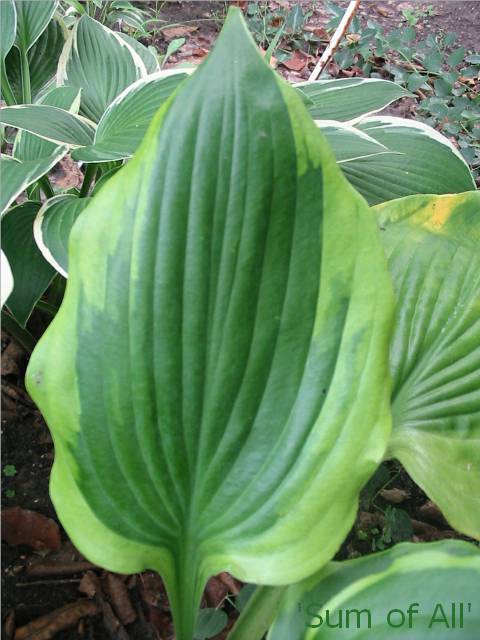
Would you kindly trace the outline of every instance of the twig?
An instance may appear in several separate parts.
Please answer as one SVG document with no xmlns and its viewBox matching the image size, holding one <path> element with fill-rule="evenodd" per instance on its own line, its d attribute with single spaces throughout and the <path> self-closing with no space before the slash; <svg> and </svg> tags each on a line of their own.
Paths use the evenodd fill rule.
<svg viewBox="0 0 480 640">
<path fill-rule="evenodd" d="M 45 560 L 27 565 L 26 570 L 26 575 L 33 577 L 43 577 L 55 575 L 67 575 L 80 573 L 97 568 L 92 563 L 85 561 L 72 561 L 60 562 L 47 559 Z"/>
<path fill-rule="evenodd" d="M 349 4 L 341 21 L 331 39 L 329 44 L 324 51 L 320 59 L 316 65 L 309 78 L 309 81 L 315 81 L 325 68 L 335 52 L 348 29 L 356 11 L 360 3 L 360 0 L 352 0 Z"/>
<path fill-rule="evenodd" d="M 75 625 L 82 618 L 86 616 L 95 616 L 98 612 L 98 606 L 93 602 L 85 599 L 81 599 L 73 603 L 68 604 L 52 612 L 37 619 L 18 629 L 15 634 L 15 640 L 49 640 L 54 637 L 57 633 Z"/>
</svg>

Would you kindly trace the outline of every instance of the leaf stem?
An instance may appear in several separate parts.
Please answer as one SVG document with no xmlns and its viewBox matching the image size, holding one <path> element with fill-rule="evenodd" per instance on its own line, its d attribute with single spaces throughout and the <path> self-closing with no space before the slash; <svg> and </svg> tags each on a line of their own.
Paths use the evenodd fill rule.
<svg viewBox="0 0 480 640">
<path fill-rule="evenodd" d="M 278 587 L 258 586 L 248 601 L 227 640 L 261 640 L 275 619 L 278 607 L 285 591 L 287 587 Z"/>
<path fill-rule="evenodd" d="M 88 196 L 89 189 L 95 177 L 97 170 L 97 163 L 88 163 L 86 167 L 84 179 L 82 185 L 80 192 L 79 197 L 83 198 Z"/>
<path fill-rule="evenodd" d="M 31 104 L 32 100 L 31 86 L 29 64 L 28 57 L 28 53 L 23 46 L 20 51 L 21 72 L 22 86 L 22 95 L 24 104 Z"/>
<path fill-rule="evenodd" d="M 61 274 L 57 273 L 53 278 L 48 291 L 47 298 L 47 302 L 50 306 L 58 309 L 63 299 L 65 288 L 66 283 L 65 279 Z"/>
<path fill-rule="evenodd" d="M 55 194 L 52 187 L 48 177 L 47 175 L 46 175 L 39 179 L 39 184 L 47 199 L 53 198 Z"/>
</svg>

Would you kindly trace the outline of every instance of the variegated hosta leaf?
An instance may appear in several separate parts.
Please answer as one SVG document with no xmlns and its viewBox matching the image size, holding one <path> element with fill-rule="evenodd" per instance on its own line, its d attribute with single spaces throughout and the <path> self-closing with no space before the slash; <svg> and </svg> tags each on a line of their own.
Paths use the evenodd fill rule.
<svg viewBox="0 0 480 640">
<path fill-rule="evenodd" d="M 68 254 L 67 249 L 70 232 L 76 220 L 85 207 L 89 204 L 92 198 L 81 198 L 71 195 L 61 195 L 51 198 L 43 204 L 36 217 L 33 229 L 36 242 L 45 259 L 62 275 L 67 277 L 68 269 Z"/>
<path fill-rule="evenodd" d="M 16 0 L 17 26 L 15 45 L 19 50 L 27 52 L 35 43 L 47 27 L 53 15 L 58 4 L 58 0 Z"/>
<path fill-rule="evenodd" d="M 381 110 L 397 99 L 412 95 L 408 91 L 396 83 L 380 79 L 360 78 L 345 78 L 339 79 L 300 83 L 294 86 L 308 97 L 312 104 L 308 105 L 308 110 L 314 119 L 325 120 L 336 120 L 344 122 L 359 119 Z"/>
<path fill-rule="evenodd" d="M 30 104 L 3 108 L 0 113 L 0 123 L 27 131 L 56 144 L 67 144 L 71 146 L 86 146 L 93 142 L 95 131 L 95 125 L 83 117 L 75 115 L 64 109 L 44 104 Z"/>
<path fill-rule="evenodd" d="M 66 42 L 58 65 L 57 84 L 61 85 L 65 84 L 82 90 L 81 97 L 81 113 L 94 122 L 98 122 L 107 108 L 123 90 L 137 80 L 148 75 L 145 66 L 140 57 L 131 46 L 116 33 L 88 16 L 83 15 L 73 29 L 72 33 Z"/>
<path fill-rule="evenodd" d="M 358 640 L 366 638 L 373 640 L 397 639 L 428 640 L 432 638 L 450 638 L 464 640 L 475 638 L 480 625 L 480 609 L 477 605 L 480 580 L 480 552 L 475 545 L 461 541 L 444 541 L 426 544 L 402 543 L 384 552 L 353 560 L 330 563 L 316 575 L 287 589 L 276 621 L 268 635 L 268 640 Z"/>
<path fill-rule="evenodd" d="M 54 17 L 28 52 L 28 60 L 32 97 L 36 103 L 48 86 L 54 80 L 58 62 L 64 43 L 64 34 L 59 23 Z M 22 103 L 22 92 L 20 58 L 19 50 L 14 47 L 9 53 L 6 59 L 6 66 L 8 78 L 18 103 Z M 4 4 L 3 0 L 0 0 L 0 5 Z"/>
<path fill-rule="evenodd" d="M 100 120 L 95 135 L 95 139 L 92 145 L 76 150 L 73 154 L 73 159 L 85 162 L 102 162 L 127 158 L 131 157 L 137 149 L 147 130 L 154 115 L 162 103 L 166 101 L 179 85 L 187 76 L 186 72 L 168 71 L 152 75 L 140 80 L 128 87 L 107 109 Z"/>
<path fill-rule="evenodd" d="M 382 233 L 397 296 L 396 328 L 391 349 L 391 365 L 393 376 L 393 413 L 394 429 L 389 449 L 391 455 L 399 459 L 413 478 L 439 506 L 449 521 L 457 530 L 480 539 L 480 192 L 470 192 L 451 196 L 415 196 L 387 203 L 374 208 Z"/>
<path fill-rule="evenodd" d="M 50 283 L 55 273 L 54 269 L 45 261 L 36 245 L 33 235 L 33 223 L 41 204 L 34 202 L 25 202 L 9 210 L 2 220 L 2 248 L 7 258 L 13 273 L 13 290 L 9 296 L 6 305 L 21 327 L 25 325 L 35 305 Z"/>
<path fill-rule="evenodd" d="M 475 189 L 475 184 L 468 166 L 458 151 L 447 138 L 432 128 L 422 123 L 395 117 L 375 116 L 361 121 L 356 127 L 361 131 L 382 144 L 395 153 L 360 159 L 342 165 L 342 169 L 349 180 L 364 196 L 371 205 L 414 194 L 429 193 L 437 194 L 454 193 Z"/>
<path fill-rule="evenodd" d="M 13 157 L 1 155 L 0 166 L 2 178 L 2 185 L 0 201 L 0 210 L 3 214 L 13 201 L 30 185 L 50 171 L 53 167 L 67 152 L 67 147 L 44 140 L 26 131 L 21 131 L 17 134 L 13 150 Z M 62 108 L 75 110 L 78 106 L 78 91 L 70 87 L 59 87 L 53 89 L 44 96 L 41 103 Z"/>
<path fill-rule="evenodd" d="M 17 197 L 31 184 L 36 181 L 51 170 L 56 163 L 64 156 L 67 151 L 67 147 L 56 147 L 52 154 L 32 160 L 21 161 L 6 155 L 1 155 L 0 160 L 0 172 L 2 179 L 2 188 L 0 194 L 0 213 L 3 214 Z"/>
<path fill-rule="evenodd" d="M 130 45 L 136 52 L 142 60 L 145 66 L 146 70 L 148 74 L 152 74 L 160 71 L 160 67 L 156 56 L 151 50 L 142 44 L 136 39 L 124 33 L 118 32 L 118 35 Z"/>
<path fill-rule="evenodd" d="M 282 585 L 309 575 L 334 554 L 354 520 L 360 489 L 382 459 L 390 430 L 388 355 L 393 299 L 384 254 L 373 219 L 364 201 L 345 181 L 329 148 L 296 93 L 273 72 L 260 55 L 237 8 L 232 10 L 213 52 L 157 114 L 137 155 L 102 188 L 74 225 L 69 243 L 69 278 L 63 305 L 31 358 L 26 385 L 53 431 L 57 451 L 50 489 L 57 513 L 76 546 L 91 560 L 120 573 L 155 567 L 165 579 L 173 610 L 178 640 L 191 640 L 200 598 L 207 576 L 226 569 L 243 580 Z"/>
<path fill-rule="evenodd" d="M 34 160 L 49 156 L 55 153 L 59 146 L 58 144 L 44 139 L 27 131 L 19 131 L 16 136 L 13 151 L 13 156 L 19 161 Z M 74 114 L 78 112 L 80 101 L 80 94 L 79 90 L 69 87 L 64 86 L 62 87 L 54 87 L 49 91 L 40 99 L 38 104 L 43 105 L 47 105 L 69 111 Z"/>
<path fill-rule="evenodd" d="M 318 120 L 317 124 L 327 139 L 332 148 L 338 163 L 351 162 L 358 159 L 380 154 L 391 153 L 385 146 L 353 126 L 338 121 L 322 120 Z"/>
</svg>

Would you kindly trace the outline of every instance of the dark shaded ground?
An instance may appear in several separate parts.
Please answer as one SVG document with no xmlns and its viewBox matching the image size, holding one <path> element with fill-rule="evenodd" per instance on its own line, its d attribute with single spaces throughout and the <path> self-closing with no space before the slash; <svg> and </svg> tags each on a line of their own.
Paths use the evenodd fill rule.
<svg viewBox="0 0 480 640">
<path fill-rule="evenodd" d="M 96 576 L 102 581 L 96 592 L 97 613 L 88 615 L 68 629 L 53 635 L 60 640 L 109 639 L 170 640 L 172 636 L 168 605 L 161 581 L 150 571 L 138 576 L 120 578 L 125 588 L 109 591 L 109 575 L 96 568 L 89 575 L 83 559 L 73 548 L 60 527 L 60 549 L 34 549 L 31 544 L 16 544 L 12 539 L 2 544 L 2 570 L 4 639 L 12 638 L 10 631 L 86 596 L 78 587 L 91 592 Z M 2 341 L 3 379 L 2 403 L 3 407 L 2 422 L 3 454 L 2 463 L 2 505 L 5 510 L 18 506 L 57 521 L 48 493 L 48 480 L 53 459 L 53 445 L 45 423 L 24 390 L 22 383 L 28 355 L 4 334 Z M 338 554 L 339 558 L 354 557 L 403 539 L 420 541 L 460 536 L 449 528 L 436 508 L 395 462 L 385 465 L 363 497 L 358 520 Z M 199 28 L 185 33 L 186 43 L 172 61 L 200 62 L 207 53 L 221 26 L 227 2 L 167 3 L 162 6 L 161 16 L 172 29 L 177 24 Z M 418 24 L 419 32 L 438 30 L 455 31 L 465 48 L 478 50 L 478 35 L 480 31 L 480 2 L 433 2 L 437 14 Z M 381 2 L 362 2 L 360 17 L 373 19 L 389 29 L 399 27 L 402 9 L 431 3 L 401 3 L 385 0 Z M 203 606 L 221 606 L 227 596 L 235 598 L 241 585 L 224 574 L 210 581 Z M 127 594 L 134 616 L 132 621 L 121 624 L 122 614 L 115 610 L 120 591 Z M 384 512 L 401 511 L 402 526 L 398 526 L 390 542 Z M 328 17 L 324 4 L 317 1 L 311 24 L 324 25 Z M 164 51 L 171 37 L 158 30 L 151 39 L 160 51 Z M 68 179 L 75 171 L 65 165 L 57 176 L 58 180 Z M 225 604 L 232 625 L 235 617 L 233 606 Z M 312 3 L 302 1 L 303 7 L 311 7 Z M 224 631 L 216 640 L 226 638 Z M 286 6 L 285 1 L 272 4 Z M 7 464 L 10 475 L 4 475 Z"/>
</svg>

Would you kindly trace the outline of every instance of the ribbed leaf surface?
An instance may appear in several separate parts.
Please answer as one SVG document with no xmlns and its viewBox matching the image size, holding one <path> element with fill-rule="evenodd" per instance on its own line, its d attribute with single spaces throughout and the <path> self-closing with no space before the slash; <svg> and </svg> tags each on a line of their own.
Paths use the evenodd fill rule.
<svg viewBox="0 0 480 640">
<path fill-rule="evenodd" d="M 287 589 L 278 618 L 268 634 L 268 640 L 363 640 L 367 638 L 374 640 L 399 639 L 425 640 L 433 638 L 474 639 L 480 624 L 480 611 L 474 604 L 478 599 L 478 586 L 480 582 L 480 554 L 477 547 L 465 541 L 444 541 L 427 544 L 400 543 L 390 550 L 354 560 L 330 563 L 318 575 Z"/>
<path fill-rule="evenodd" d="M 458 193 L 476 188 L 468 166 L 458 151 L 447 138 L 432 128 L 422 123 L 395 117 L 376 116 L 370 118 L 366 118 L 356 125 L 359 130 L 378 141 L 394 153 L 360 159 L 342 165 L 342 169 L 353 186 L 358 189 L 371 205 L 414 194 L 431 193 L 435 194 Z"/>
<path fill-rule="evenodd" d="M 70 232 L 76 220 L 85 207 L 89 204 L 91 198 L 81 198 L 71 195 L 60 195 L 49 199 L 42 207 L 36 217 L 33 230 L 36 242 L 45 259 L 60 273 L 66 277 L 68 272 L 68 254 L 67 249 Z"/>
<path fill-rule="evenodd" d="M 84 146 L 93 143 L 95 129 L 93 124 L 84 118 L 75 115 L 64 109 L 44 104 L 10 106 L 1 110 L 0 119 L 3 124 L 27 131 L 57 144 L 67 144 L 71 146 Z"/>
<path fill-rule="evenodd" d="M 296 93 L 267 66 L 249 35 L 238 10 L 233 10 L 212 54 L 157 115 L 137 155 L 103 187 L 77 221 L 70 236 L 68 285 L 62 308 L 30 359 L 27 386 L 53 431 L 57 450 L 51 489 L 58 514 L 77 547 L 91 559 L 115 571 L 135 571 L 152 566 L 162 573 L 172 602 L 178 640 L 191 639 L 202 589 L 208 576 L 224 568 L 244 580 L 282 585 L 310 574 L 332 556 L 354 520 L 359 490 L 381 460 L 389 434 L 388 349 L 393 295 L 376 226 L 364 202 L 345 181 L 327 145 Z"/>
<path fill-rule="evenodd" d="M 46 87 L 50 83 L 54 86 L 54 79 L 58 62 L 64 43 L 64 35 L 59 23 L 53 18 L 46 28 L 28 52 L 28 60 L 33 101 L 37 101 L 43 93 Z M 6 59 L 7 75 L 18 103 L 22 103 L 22 93 L 20 59 L 19 51 L 14 47 L 9 53 Z"/>
<path fill-rule="evenodd" d="M 124 33 L 119 32 L 118 35 L 126 42 L 131 46 L 140 57 L 144 64 L 148 74 L 152 74 L 159 71 L 160 69 L 158 61 L 154 53 L 148 48 L 142 44 L 136 39 Z"/>
<path fill-rule="evenodd" d="M 394 430 L 389 450 L 392 456 L 399 458 L 413 478 L 440 507 L 451 524 L 458 530 L 480 539 L 480 192 L 471 192 L 450 196 L 415 196 L 392 202 L 374 208 L 380 225 L 398 300 L 396 326 L 391 352 L 391 365 L 394 382 L 393 397 Z"/>
<path fill-rule="evenodd" d="M 93 145 L 77 150 L 73 155 L 74 159 L 86 162 L 95 162 L 122 159 L 131 157 L 137 149 L 158 109 L 170 96 L 188 74 L 180 72 L 172 74 L 168 72 L 161 72 L 138 81 L 126 89 L 107 109 L 98 124 Z"/>
<path fill-rule="evenodd" d="M 408 91 L 396 83 L 380 79 L 360 78 L 341 78 L 343 79 L 325 80 L 296 84 L 296 88 L 306 95 L 311 103 L 307 108 L 314 119 L 331 120 L 336 120 L 344 122 L 361 118 L 381 110 L 397 99 L 412 95 Z"/>
<path fill-rule="evenodd" d="M 143 61 L 133 48 L 116 33 L 84 14 L 75 26 L 71 35 L 65 44 L 58 66 L 57 84 L 65 84 L 82 90 L 81 99 L 81 113 L 97 123 L 106 109 L 124 89 L 147 73 Z"/>
<path fill-rule="evenodd" d="M 353 161 L 357 159 L 385 153 L 391 153 L 386 147 L 373 138 L 362 132 L 350 125 L 335 121 L 330 121 L 318 120 L 317 124 L 330 144 L 338 162 L 344 163 Z"/>
<path fill-rule="evenodd" d="M 21 161 L 32 160 L 48 156 L 54 153 L 59 146 L 58 144 L 44 139 L 27 131 L 20 130 L 16 136 L 13 151 L 13 155 L 16 159 Z M 71 87 L 54 87 L 39 100 L 39 104 L 55 107 L 76 113 L 79 107 L 80 97 L 79 91 Z"/>
<path fill-rule="evenodd" d="M 2 186 L 0 198 L 0 213 L 4 213 L 15 199 L 31 184 L 36 181 L 52 169 L 55 164 L 64 156 L 67 151 L 67 147 L 56 147 L 54 151 L 50 155 L 41 157 L 34 160 L 27 160 L 23 162 L 18 161 L 10 156 L 5 155 L 1 155 L 0 160 L 0 170 L 2 178 Z"/>
<path fill-rule="evenodd" d="M 24 51 L 28 51 L 37 40 L 46 28 L 52 17 L 58 4 L 58 0 L 16 0 L 17 24 L 17 30 L 15 44 L 17 48 Z"/>
</svg>

